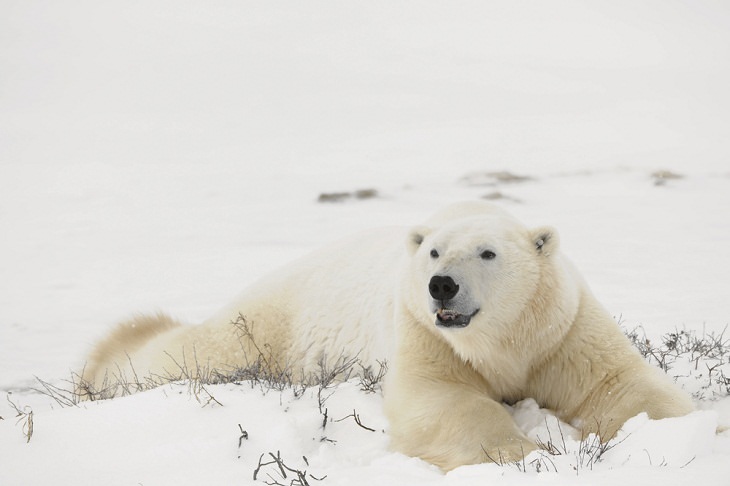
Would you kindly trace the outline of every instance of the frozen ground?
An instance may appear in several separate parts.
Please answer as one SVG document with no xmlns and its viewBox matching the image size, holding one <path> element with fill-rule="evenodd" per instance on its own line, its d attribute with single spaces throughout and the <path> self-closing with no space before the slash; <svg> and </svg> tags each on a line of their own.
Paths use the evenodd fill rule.
<svg viewBox="0 0 730 486">
<path fill-rule="evenodd" d="M 0 405 L 0 484 L 248 484 L 261 454 L 279 451 L 287 463 L 325 479 L 321 484 L 675 484 L 726 485 L 730 480 L 730 435 L 714 429 L 730 426 L 730 403 L 717 385 L 697 402 L 702 411 L 685 418 L 650 423 L 640 416 L 626 427 L 632 433 L 591 468 L 580 465 L 580 444 L 568 436 L 563 455 L 542 459 L 542 473 L 492 465 L 463 467 L 445 476 L 424 463 L 388 452 L 379 394 L 364 394 L 353 382 L 338 388 L 328 401 L 329 418 L 340 419 L 356 410 L 369 432 L 348 419 L 323 425 L 314 389 L 295 400 L 290 391 L 265 393 L 249 386 L 221 385 L 208 390 L 223 406 L 197 399 L 184 383 L 109 402 L 66 408 L 33 391 L 35 375 L 59 385 L 81 362 L 90 345 L 119 320 L 134 312 L 163 310 L 193 324 L 212 314 L 259 276 L 325 242 L 362 228 L 386 224 L 414 224 L 446 202 L 502 194 L 499 202 L 529 224 L 551 224 L 559 228 L 565 252 L 572 257 L 606 307 L 629 329 L 640 325 L 652 339 L 680 329 L 720 333 L 730 322 L 730 143 L 730 65 L 730 9 L 723 2 L 464 2 L 272 3 L 226 2 L 76 2 L 2 1 L 0 9 L 0 387 L 23 411 L 33 410 L 35 429 L 29 444 L 9 402 Z M 676 363 L 675 374 L 691 392 L 712 379 L 707 362 Z M 545 412 L 524 401 L 514 413 L 527 431 L 545 436 Z M 374 199 L 318 204 L 320 193 L 377 189 Z M 483 174 L 500 171 L 532 177 L 524 182 L 502 182 Z M 684 176 L 657 181 L 656 170 Z M 240 424 L 250 435 L 239 446 Z"/>
</svg>

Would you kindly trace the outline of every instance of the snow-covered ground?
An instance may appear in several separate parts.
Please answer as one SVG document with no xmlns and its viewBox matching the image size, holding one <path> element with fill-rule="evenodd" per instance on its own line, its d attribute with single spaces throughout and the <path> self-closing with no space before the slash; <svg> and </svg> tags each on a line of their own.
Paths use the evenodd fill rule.
<svg viewBox="0 0 730 486">
<path fill-rule="evenodd" d="M 34 375 L 58 385 L 80 366 L 89 347 L 116 322 L 134 312 L 163 310 L 193 324 L 211 315 L 261 275 L 323 243 L 368 226 L 417 223 L 446 202 L 490 196 L 530 225 L 551 224 L 559 228 L 563 245 L 605 305 L 628 330 L 641 325 L 651 339 L 676 330 L 720 333 L 730 322 L 730 59 L 730 5 L 714 1 L 608 2 L 393 2 L 91 1 L 0 1 L 0 388 L 23 412 L 33 411 L 34 433 L 28 444 L 10 401 L 0 404 L 0 484 L 249 484 L 262 454 L 280 452 L 285 463 L 314 475 L 309 484 L 670 484 L 726 485 L 730 480 L 730 431 L 730 402 L 719 385 L 705 391 L 697 414 L 653 423 L 640 416 L 626 425 L 627 438 L 590 465 L 578 441 L 530 401 L 519 403 L 514 416 L 531 435 L 566 435 L 562 455 L 529 457 L 523 467 L 490 465 L 462 467 L 445 475 L 425 463 L 390 452 L 380 395 L 359 391 L 356 381 L 339 386 L 326 403 L 330 420 L 357 413 L 368 432 L 349 418 L 323 426 L 315 389 L 295 398 L 291 390 L 266 392 L 247 385 L 218 385 L 206 389 L 222 406 L 179 384 L 120 399 L 67 408 L 36 392 Z M 677 380 L 690 391 L 718 376 L 706 368 L 716 362 L 676 363 Z M 379 197 L 321 204 L 319 194 L 373 188 Z M 261 468 L 258 480 L 288 483 L 272 465 Z M 500 170 L 531 178 L 510 183 L 486 175 Z M 652 178 L 655 171 L 670 171 L 682 178 Z M 720 368 L 730 375 L 727 355 Z"/>
</svg>

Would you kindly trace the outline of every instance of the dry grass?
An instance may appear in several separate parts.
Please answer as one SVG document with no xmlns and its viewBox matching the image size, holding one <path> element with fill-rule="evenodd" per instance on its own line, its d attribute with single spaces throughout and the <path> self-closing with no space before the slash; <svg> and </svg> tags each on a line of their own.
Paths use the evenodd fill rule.
<svg viewBox="0 0 730 486">
<path fill-rule="evenodd" d="M 665 334 L 658 340 L 650 340 L 641 326 L 624 333 L 649 363 L 659 367 L 697 399 L 716 399 L 730 395 L 730 339 L 725 336 L 726 329 L 719 333 L 683 329 Z"/>
<path fill-rule="evenodd" d="M 23 434 L 26 439 L 26 443 L 30 442 L 34 432 L 34 424 L 33 411 L 28 407 L 21 407 L 11 400 L 10 393 L 7 394 L 7 401 L 16 413 L 17 424 L 21 424 Z"/>
</svg>

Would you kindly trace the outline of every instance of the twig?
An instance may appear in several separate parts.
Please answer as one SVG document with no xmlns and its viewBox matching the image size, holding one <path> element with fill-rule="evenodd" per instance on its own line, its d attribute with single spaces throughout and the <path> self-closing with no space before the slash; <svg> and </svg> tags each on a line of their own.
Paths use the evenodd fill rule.
<svg viewBox="0 0 730 486">
<path fill-rule="evenodd" d="M 376 430 L 366 426 L 362 424 L 362 423 L 358 414 L 357 414 L 355 409 L 353 409 L 353 413 L 342 418 L 338 420 L 333 421 L 336 422 L 341 422 L 351 417 L 354 418 L 355 423 L 362 428 L 369 431 L 373 432 L 377 431 Z"/>
<path fill-rule="evenodd" d="M 267 462 L 263 462 L 265 454 L 261 454 L 258 464 L 253 473 L 253 479 L 257 480 L 259 474 L 264 467 L 269 466 L 276 466 L 275 471 L 283 479 L 288 479 L 287 472 L 292 473 L 295 477 L 289 481 L 289 486 L 310 486 L 307 477 L 319 481 L 324 480 L 327 476 L 319 478 L 311 474 L 308 474 L 306 470 L 299 470 L 286 465 L 281 457 L 280 450 L 275 454 L 269 452 L 268 455 L 272 460 Z M 287 486 L 280 482 L 269 473 L 266 473 L 270 481 L 264 481 L 269 485 Z M 307 464 L 306 458 L 304 459 Z"/>
<path fill-rule="evenodd" d="M 238 443 L 238 448 L 240 449 L 242 445 L 243 440 L 248 440 L 249 436 L 247 431 L 242 428 L 241 424 L 238 424 L 239 430 L 241 431 L 241 435 L 239 436 Z"/>
</svg>

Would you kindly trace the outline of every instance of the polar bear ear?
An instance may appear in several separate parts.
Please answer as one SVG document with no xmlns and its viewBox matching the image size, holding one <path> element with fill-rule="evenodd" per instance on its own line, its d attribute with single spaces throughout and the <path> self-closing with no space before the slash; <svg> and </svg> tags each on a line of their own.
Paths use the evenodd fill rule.
<svg viewBox="0 0 730 486">
<path fill-rule="evenodd" d="M 413 228 L 409 232 L 407 241 L 407 245 L 410 255 L 415 254 L 419 247 L 431 230 L 424 226 L 418 226 Z"/>
<path fill-rule="evenodd" d="M 558 248 L 559 244 L 559 238 L 557 232 L 553 227 L 545 226 L 532 230 L 531 235 L 532 241 L 537 252 L 543 255 L 548 256 Z"/>
</svg>

